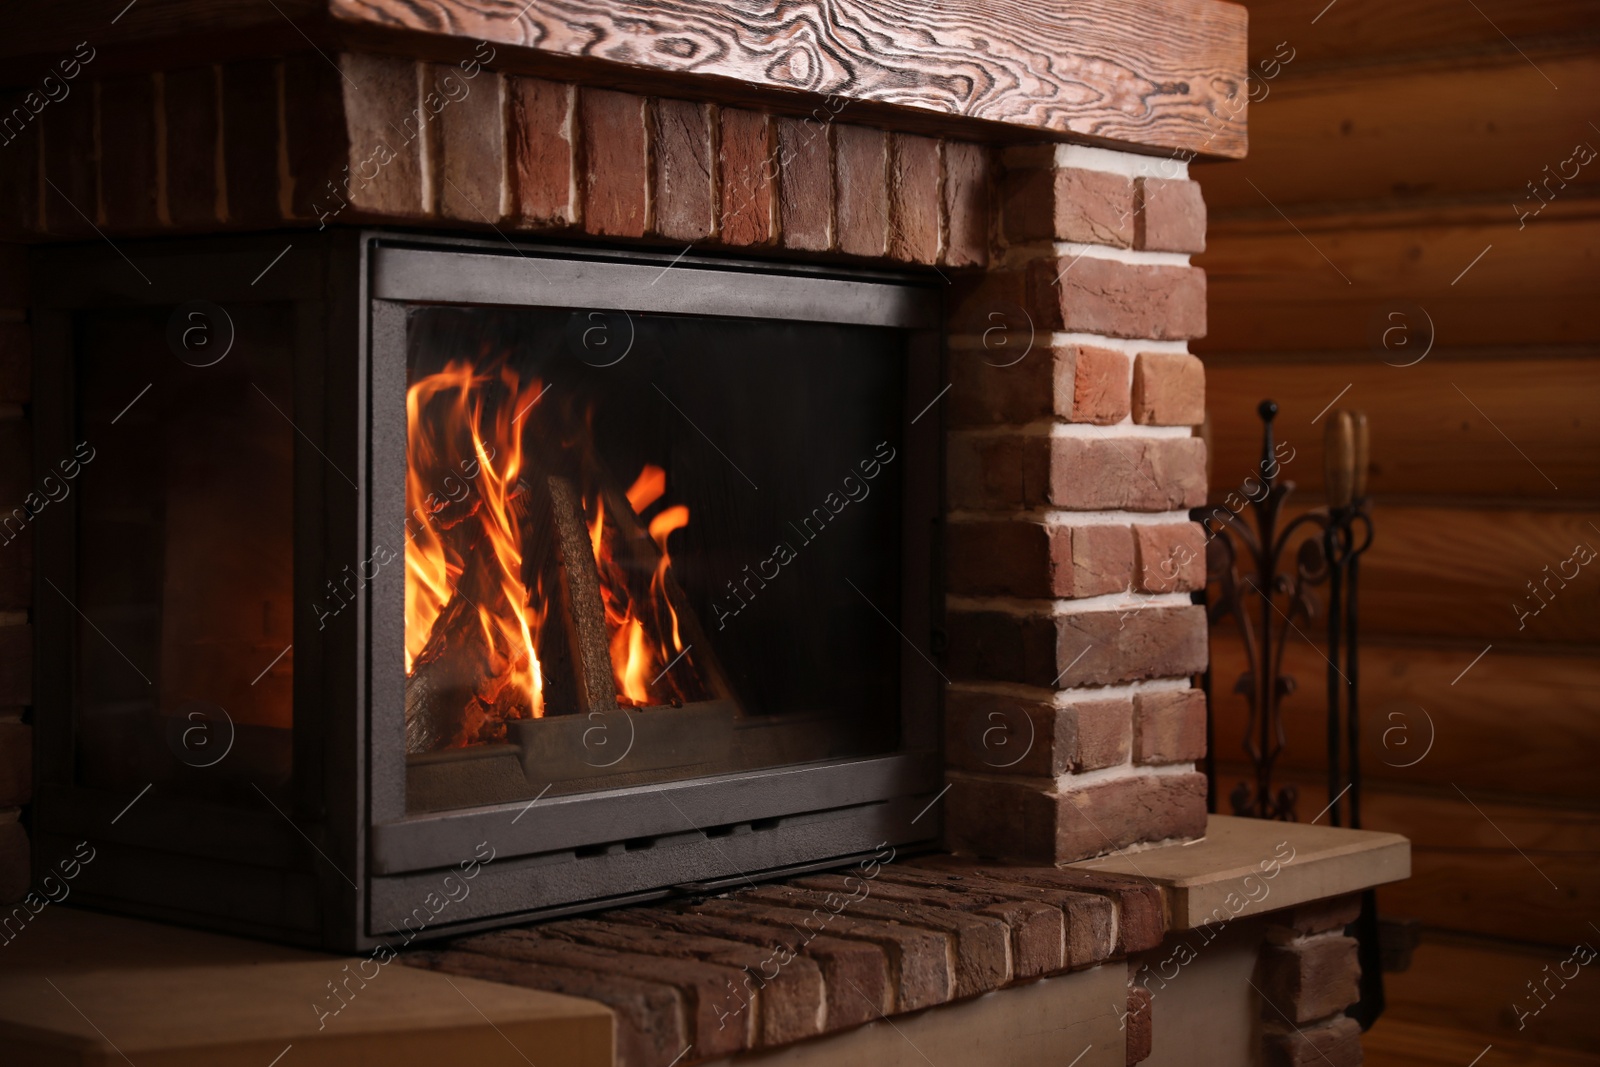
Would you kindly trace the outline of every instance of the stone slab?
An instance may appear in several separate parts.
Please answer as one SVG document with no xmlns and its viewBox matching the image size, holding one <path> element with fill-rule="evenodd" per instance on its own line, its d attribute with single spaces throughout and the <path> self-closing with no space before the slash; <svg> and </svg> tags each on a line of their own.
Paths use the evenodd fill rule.
<svg viewBox="0 0 1600 1067">
<path fill-rule="evenodd" d="M 1217 922 L 1218 909 L 1224 919 L 1259 914 L 1403 880 L 1410 876 L 1410 841 L 1393 833 L 1211 815 L 1204 838 L 1183 844 L 1161 845 L 1077 863 L 1070 867 L 1125 875 L 1150 881 L 1162 889 L 1167 900 L 1169 930 L 1191 929 Z"/>
<path fill-rule="evenodd" d="M 610 1067 L 613 1058 L 611 1012 L 594 1001 L 424 971 L 390 962 L 380 967 L 368 957 L 338 957 L 51 905 L 45 908 L 0 949 L 0 1060 L 9 1066 L 135 1063 L 142 1067 L 265 1067 L 281 1055 L 283 1067 L 381 1064 L 385 1067 L 470 1063 L 476 1067 L 522 1067 L 531 1057 L 542 1067 Z M 319 1014 L 340 1003 L 329 991 L 328 982 L 338 983 L 347 1002 L 337 1014 Z"/>
</svg>

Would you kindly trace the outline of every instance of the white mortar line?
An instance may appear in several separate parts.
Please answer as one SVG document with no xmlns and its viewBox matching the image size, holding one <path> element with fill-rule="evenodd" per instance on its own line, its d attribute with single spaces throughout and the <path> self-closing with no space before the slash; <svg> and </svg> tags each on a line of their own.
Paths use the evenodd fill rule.
<svg viewBox="0 0 1600 1067">
<path fill-rule="evenodd" d="M 1187 426 L 1148 426 L 1133 423 L 1130 418 L 1115 424 L 1103 425 L 1042 420 L 1020 425 L 982 426 L 949 430 L 949 437 L 984 438 L 1022 436 L 1037 436 L 1085 438 L 1154 439 L 1188 438 L 1194 436 L 1194 428 Z"/>
<path fill-rule="evenodd" d="M 1194 762 L 1158 765 L 1134 764 L 1131 758 L 1115 766 L 1080 772 L 1071 772 L 1055 777 L 1031 775 L 1010 775 L 977 771 L 964 768 L 951 768 L 946 772 L 948 777 L 1007 785 L 1020 785 L 1049 790 L 1061 794 L 1069 794 L 1104 783 L 1137 778 L 1186 775 L 1194 773 Z"/>
<path fill-rule="evenodd" d="M 1182 607 L 1193 606 L 1188 593 L 1147 594 L 1124 591 L 1079 599 L 1038 600 L 1015 597 L 946 595 L 946 608 L 953 611 L 996 612 L 1029 617 L 1057 617 L 1079 614 L 1167 607 Z"/>
<path fill-rule="evenodd" d="M 967 509 L 954 509 L 945 514 L 946 521 L 954 522 L 1031 521 L 1050 525 L 1073 526 L 1104 525 L 1163 525 L 1190 522 L 1189 511 L 1181 510 L 1149 513 L 1111 510 L 1079 512 L 1055 509 L 1018 509 L 1007 511 L 986 512 Z"/>
<path fill-rule="evenodd" d="M 955 682 L 950 688 L 955 691 L 1025 700 L 1061 708 L 1069 707 L 1075 704 L 1133 697 L 1144 692 L 1182 691 L 1193 688 L 1187 677 L 1154 679 L 1102 686 L 1082 686 L 1071 689 L 1057 690 L 1018 683 L 996 682 Z"/>
<path fill-rule="evenodd" d="M 1167 157 L 1156 157 L 1082 145 L 1062 144 L 1055 148 L 1054 164 L 1058 167 L 1101 171 L 1135 177 L 1149 177 L 1184 179 L 1188 177 L 1188 161 Z"/>
<path fill-rule="evenodd" d="M 1055 779 L 1055 790 L 1059 793 L 1068 793 L 1090 787 L 1105 782 L 1137 777 L 1185 775 L 1195 772 L 1193 762 L 1186 763 L 1155 765 L 1134 764 L 1130 758 L 1128 762 L 1111 767 L 1076 773 L 1069 772 Z"/>
<path fill-rule="evenodd" d="M 1131 357 L 1143 352 L 1188 353 L 1188 341 L 1182 340 L 1129 339 L 1089 333 L 1057 331 L 1035 338 L 1035 348 L 1043 350 L 1046 346 L 1079 344 L 1119 351 Z M 947 347 L 958 350 L 981 349 L 986 348 L 983 334 L 955 334 L 947 336 Z"/>
<path fill-rule="evenodd" d="M 1013 269 L 1035 260 L 1047 258 L 1075 261 L 1086 258 L 1117 261 L 1129 265 L 1161 265 L 1187 267 L 1191 266 L 1189 253 L 1145 251 L 1096 244 L 1066 241 L 1014 244 L 1004 251 L 999 267 Z M 1063 275 L 1070 268 L 1063 267 Z"/>
</svg>

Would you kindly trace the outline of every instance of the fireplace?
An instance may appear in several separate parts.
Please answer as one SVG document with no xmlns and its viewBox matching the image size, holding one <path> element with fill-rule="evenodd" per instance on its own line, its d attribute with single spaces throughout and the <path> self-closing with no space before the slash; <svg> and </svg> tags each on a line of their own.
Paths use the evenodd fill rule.
<svg viewBox="0 0 1600 1067">
<path fill-rule="evenodd" d="M 430 935 L 745 881 L 938 837 L 940 673 L 930 657 L 939 609 L 934 569 L 940 478 L 940 291 L 918 275 L 360 231 L 124 245 L 140 274 L 106 246 L 60 246 L 35 252 L 36 318 L 53 342 L 35 400 L 39 453 L 73 456 L 62 499 L 39 514 L 39 565 L 55 592 L 40 602 L 40 844 L 88 839 L 103 857 L 83 870 L 80 897 L 111 907 L 351 950 L 427 925 Z M 473 890 L 440 914 L 423 906 L 470 864 Z M 269 258 L 290 245 L 254 282 L 241 264 Z M 118 828 L 129 797 L 143 810 Z"/>
</svg>

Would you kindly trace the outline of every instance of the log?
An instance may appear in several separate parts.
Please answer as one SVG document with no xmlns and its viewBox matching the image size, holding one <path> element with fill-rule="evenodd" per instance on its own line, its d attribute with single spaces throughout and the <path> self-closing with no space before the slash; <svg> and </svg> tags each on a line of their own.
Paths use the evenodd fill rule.
<svg viewBox="0 0 1600 1067">
<path fill-rule="evenodd" d="M 580 498 L 569 480 L 553 474 L 547 478 L 551 521 L 554 529 L 557 552 L 561 565 L 559 574 L 560 604 L 569 649 L 574 651 L 580 713 L 617 708 L 615 683 L 610 656 L 600 586 Z"/>
</svg>

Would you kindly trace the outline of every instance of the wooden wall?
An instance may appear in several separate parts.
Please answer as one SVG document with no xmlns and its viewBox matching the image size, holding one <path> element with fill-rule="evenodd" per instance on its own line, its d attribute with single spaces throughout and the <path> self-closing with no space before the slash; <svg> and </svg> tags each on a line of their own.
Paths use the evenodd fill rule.
<svg viewBox="0 0 1600 1067">
<path fill-rule="evenodd" d="M 1583 975 L 1519 1028 L 1513 1006 L 1538 1007 L 1527 992 L 1582 939 L 1600 948 L 1600 562 L 1543 586 L 1581 543 L 1600 550 L 1600 155 L 1600 88 L 1600 4 L 1575 0 L 1335 0 L 1249 1 L 1254 89 L 1247 161 L 1195 165 L 1209 206 L 1210 335 L 1192 347 L 1206 359 L 1215 499 L 1249 475 L 1261 444 L 1255 404 L 1266 396 L 1280 402 L 1279 435 L 1297 448 L 1286 470 L 1304 507 L 1321 503 L 1323 410 L 1332 403 L 1366 411 L 1372 424 L 1374 545 L 1364 562 L 1362 596 L 1366 826 L 1403 832 L 1414 840 L 1414 878 L 1379 894 L 1386 914 L 1420 919 L 1426 931 L 1411 972 L 1390 976 L 1390 1026 L 1475 1030 L 1504 1048 L 1521 1041 L 1600 1051 L 1600 973 Z M 1287 701 L 1288 777 L 1302 784 L 1301 819 L 1322 808 L 1324 659 L 1298 637 L 1287 653 L 1301 690 Z M 1217 757 L 1237 761 L 1244 707 L 1219 694 Z M 1220 629 L 1212 641 L 1218 693 L 1225 695 L 1244 663 L 1238 641 Z M 1550 602 L 1523 619 L 1512 605 L 1535 608 L 1528 581 Z M 1242 770 L 1225 767 L 1220 802 Z"/>
</svg>

